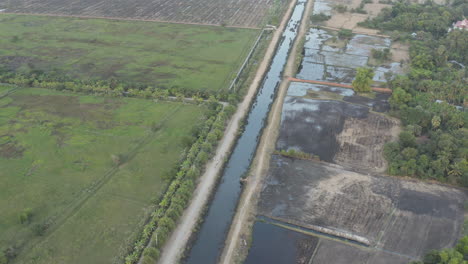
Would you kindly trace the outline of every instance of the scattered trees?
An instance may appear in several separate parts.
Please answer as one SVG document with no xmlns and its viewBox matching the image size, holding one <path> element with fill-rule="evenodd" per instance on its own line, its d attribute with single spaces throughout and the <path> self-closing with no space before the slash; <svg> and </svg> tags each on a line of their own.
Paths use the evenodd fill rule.
<svg viewBox="0 0 468 264">
<path fill-rule="evenodd" d="M 451 6 L 441 6 L 428 2 L 422 5 L 398 2 L 390 9 L 384 9 L 378 17 L 365 23 L 366 25 L 384 30 L 396 30 L 412 32 L 417 32 L 418 37 L 411 40 L 410 55 L 411 61 L 409 74 L 405 76 L 398 76 L 388 84 L 394 90 L 390 100 L 393 113 L 401 119 L 405 127 L 397 143 L 390 143 L 385 146 L 384 154 L 389 162 L 388 173 L 396 175 L 408 175 L 426 179 L 427 178 L 464 186 L 468 186 L 468 152 L 468 131 L 464 128 L 468 118 L 468 112 L 458 110 L 457 106 L 468 105 L 468 91 L 467 70 L 461 67 L 456 67 L 450 60 L 456 60 L 460 63 L 467 63 L 468 48 L 460 42 L 468 39 L 468 31 L 458 31 L 446 32 L 453 21 L 459 18 L 460 12 L 456 2 Z"/>
<path fill-rule="evenodd" d="M 423 261 L 414 261 L 409 264 L 463 264 L 467 263 L 468 259 L 468 236 L 464 236 L 458 243 L 455 248 L 449 249 L 445 249 L 437 251 L 438 250 L 433 250 L 424 257 Z"/>
</svg>

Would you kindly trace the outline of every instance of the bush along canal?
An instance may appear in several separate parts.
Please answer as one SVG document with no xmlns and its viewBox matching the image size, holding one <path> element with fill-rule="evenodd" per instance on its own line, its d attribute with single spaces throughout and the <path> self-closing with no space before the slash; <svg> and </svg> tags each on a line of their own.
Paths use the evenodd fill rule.
<svg viewBox="0 0 468 264">
<path fill-rule="evenodd" d="M 282 74 L 297 33 L 307 0 L 298 0 L 287 26 L 283 32 L 282 39 L 277 49 L 270 66 L 269 70 L 265 76 L 247 118 L 245 128 L 235 147 L 224 171 L 200 230 L 185 262 L 189 264 L 207 264 L 216 263 L 221 253 L 242 189 L 240 182 L 241 177 L 247 172 L 253 159 L 259 140 L 262 130 L 264 126 L 278 87 L 282 79 Z"/>
</svg>

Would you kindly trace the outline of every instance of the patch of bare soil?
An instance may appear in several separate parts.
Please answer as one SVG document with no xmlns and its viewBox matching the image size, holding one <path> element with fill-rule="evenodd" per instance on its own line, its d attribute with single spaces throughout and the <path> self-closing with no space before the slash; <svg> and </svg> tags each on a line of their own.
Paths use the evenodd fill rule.
<svg viewBox="0 0 468 264">
<path fill-rule="evenodd" d="M 338 164 L 353 168 L 359 168 L 359 170 L 378 172 L 384 172 L 386 168 L 386 161 L 383 155 L 383 148 L 385 143 L 396 140 L 400 132 L 398 120 L 380 114 L 370 113 L 365 119 L 349 118 L 345 120 L 342 131 L 336 137 L 339 143 L 339 150 L 333 160 Z"/>
<path fill-rule="evenodd" d="M 392 61 L 397 62 L 406 61 L 404 62 L 409 61 L 409 45 L 404 43 L 398 42 L 393 42 L 391 45 L 391 47 Z"/>
<path fill-rule="evenodd" d="M 377 3 L 377 0 L 374 0 L 375 3 L 370 3 L 365 5 L 364 10 L 368 13 L 366 14 L 353 13 L 349 11 L 354 8 L 358 8 L 361 3 L 361 0 L 338 0 L 334 1 L 326 0 L 322 0 L 319 4 L 326 5 L 332 8 L 336 5 L 343 5 L 348 7 L 348 11 L 343 13 L 338 12 L 335 10 L 330 10 L 331 18 L 324 24 L 328 27 L 339 29 L 341 28 L 348 29 L 352 30 L 359 33 L 370 34 L 376 34 L 379 32 L 377 30 L 359 27 L 357 24 L 369 18 L 377 16 L 383 8 L 391 6 L 390 5 Z"/>
<path fill-rule="evenodd" d="M 373 112 L 370 110 L 384 112 L 388 110 L 387 94 L 378 94 L 374 99 L 357 95 L 350 95 L 342 97 L 344 101 L 336 100 L 346 89 L 331 91 L 324 86 L 324 90 L 318 86 L 311 85 L 310 87 L 290 87 L 290 94 L 284 101 L 280 133 L 276 148 L 283 150 L 295 149 L 307 153 L 318 156 L 321 160 L 338 164 L 356 171 L 377 173 L 385 171 L 387 165 L 383 155 L 383 148 L 385 143 L 396 140 L 400 130 L 398 120 L 382 114 Z M 301 95 L 299 91 L 305 94 L 301 98 L 293 94 Z M 308 99 L 312 97 L 317 99 Z"/>
<path fill-rule="evenodd" d="M 23 153 L 25 150 L 25 148 L 24 148 L 13 141 L 14 142 L 10 142 L 6 143 L 0 145 L 0 156 L 1 158 L 10 159 L 18 158 L 22 157 Z"/>
</svg>

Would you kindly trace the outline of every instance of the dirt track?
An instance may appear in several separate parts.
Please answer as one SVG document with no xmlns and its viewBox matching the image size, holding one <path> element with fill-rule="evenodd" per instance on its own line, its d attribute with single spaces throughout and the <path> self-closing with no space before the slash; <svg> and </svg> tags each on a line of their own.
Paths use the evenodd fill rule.
<svg viewBox="0 0 468 264">
<path fill-rule="evenodd" d="M 256 202 L 254 195 L 258 194 L 258 189 L 265 173 L 263 172 L 268 166 L 270 155 L 273 151 L 277 132 L 281 116 L 282 107 L 282 103 L 286 94 L 290 81 L 285 77 L 278 90 L 278 94 L 270 112 L 268 124 L 261 139 L 253 165 L 254 171 L 248 176 L 248 183 L 243 193 L 227 239 L 220 263 L 227 264 L 234 262 L 235 254 L 236 249 L 240 246 L 240 238 L 244 224 L 248 222 L 248 219 L 252 212 L 252 207 Z M 301 39 L 306 33 L 309 26 L 307 22 L 312 11 L 313 4 L 313 0 L 308 0 L 296 39 L 290 53 L 283 75 L 286 76 L 292 76 L 294 73 L 295 56 Z M 288 16 L 284 16 L 283 22 L 287 21 Z"/>
<path fill-rule="evenodd" d="M 245 116 L 250 108 L 250 105 L 262 80 L 265 73 L 269 69 L 269 64 L 273 56 L 283 31 L 294 8 L 296 1 L 291 1 L 284 17 L 278 29 L 274 34 L 262 61 L 244 99 L 233 116 L 227 127 L 224 135 L 216 151 L 215 157 L 206 165 L 205 173 L 200 178 L 200 182 L 196 189 L 192 200 L 182 216 L 177 226 L 163 249 L 159 263 L 163 263 L 172 264 L 177 262 L 186 246 L 188 240 L 201 214 L 216 183 L 217 177 L 222 170 L 224 157 L 227 157 L 235 141 L 239 127 L 240 122 Z"/>
</svg>

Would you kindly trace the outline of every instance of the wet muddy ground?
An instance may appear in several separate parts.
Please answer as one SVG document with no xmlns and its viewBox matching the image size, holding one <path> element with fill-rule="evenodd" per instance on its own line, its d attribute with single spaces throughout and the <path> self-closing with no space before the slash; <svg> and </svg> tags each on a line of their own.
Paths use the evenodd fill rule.
<svg viewBox="0 0 468 264">
<path fill-rule="evenodd" d="M 277 149 L 284 150 L 293 149 L 318 156 L 321 160 L 339 164 L 353 170 L 365 172 L 381 172 L 385 170 L 386 164 L 382 154 L 384 143 L 395 140 L 399 131 L 399 121 L 388 116 L 378 113 L 388 109 L 387 94 L 378 94 L 372 98 L 357 95 L 350 89 L 303 83 L 292 83 L 288 90 L 288 94 L 284 102 L 279 138 L 277 142 Z"/>
<path fill-rule="evenodd" d="M 409 181 L 391 177 L 366 175 L 348 171 L 339 166 L 317 162 L 294 159 L 273 155 L 270 165 L 270 170 L 259 201 L 259 214 L 307 228 L 317 226 L 342 233 L 351 237 L 355 236 L 369 241 L 369 247 L 365 248 L 347 245 L 347 243 L 327 242 L 327 245 L 321 244 L 314 256 L 312 263 L 373 263 L 406 263 L 411 259 L 418 259 L 430 250 L 454 246 L 458 238 L 463 224 L 465 193 L 457 189 L 426 183 Z"/>
<path fill-rule="evenodd" d="M 359 67 L 368 67 L 372 49 L 378 50 L 382 50 L 386 48 L 391 48 L 391 40 L 388 38 L 357 34 L 353 36 L 350 40 L 342 40 L 338 38 L 336 32 L 321 29 L 311 28 L 307 36 L 303 52 L 304 56 L 302 64 L 297 75 L 297 78 L 309 80 L 328 81 L 332 82 L 350 84 L 354 78 L 356 71 L 355 69 Z M 378 63 L 373 67 L 375 72 L 374 81 L 379 82 L 386 82 L 385 73 L 403 73 L 403 66 L 398 62 L 393 62 L 390 61 Z"/>
<path fill-rule="evenodd" d="M 319 239 L 316 237 L 287 229 L 271 224 L 259 221 L 254 224 L 253 231 L 254 240 L 248 257 L 244 264 L 274 263 L 277 264 L 289 264 L 293 263 L 300 264 L 308 264 Z"/>
</svg>

